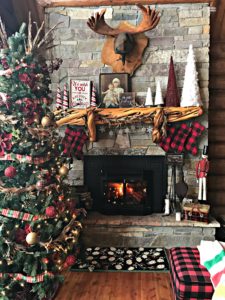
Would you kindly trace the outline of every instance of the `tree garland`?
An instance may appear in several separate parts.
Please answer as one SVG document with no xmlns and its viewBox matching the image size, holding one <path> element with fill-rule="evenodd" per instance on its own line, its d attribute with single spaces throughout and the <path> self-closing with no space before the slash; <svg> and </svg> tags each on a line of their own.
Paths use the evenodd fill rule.
<svg viewBox="0 0 225 300">
<path fill-rule="evenodd" d="M 0 208 L 0 214 L 3 216 L 16 219 L 19 219 L 23 221 L 28 221 L 30 222 L 39 220 L 43 220 L 53 218 L 55 217 L 51 217 L 44 215 L 33 215 L 29 213 L 25 213 L 20 211 L 12 210 L 4 208 Z"/>
<path fill-rule="evenodd" d="M 15 187 L 11 188 L 6 188 L 2 186 L 0 186 L 0 192 L 5 193 L 20 194 L 26 192 L 31 192 L 38 189 L 35 183 L 34 185 L 28 186 L 30 187 L 18 188 Z M 48 186 L 42 188 L 42 192 L 44 190 L 49 190 L 53 188 L 57 189 L 57 185 L 56 184 L 52 184 Z"/>
<path fill-rule="evenodd" d="M 53 278 L 55 277 L 53 273 L 49 272 L 44 272 L 40 274 L 35 276 L 26 276 L 21 273 L 0 273 L 0 278 L 2 278 L 8 275 L 9 276 L 13 278 L 13 280 L 18 281 L 26 281 L 28 283 L 38 283 L 43 282 L 45 278 Z"/>
<path fill-rule="evenodd" d="M 44 157 L 33 157 L 28 155 L 24 155 L 11 153 L 10 154 L 6 154 L 2 157 L 0 157 L 0 161 L 8 160 L 15 161 L 13 160 L 18 160 L 20 162 L 26 163 L 25 162 L 29 163 L 33 163 L 37 165 L 40 164 L 42 164 L 50 160 L 51 156 L 52 155 L 47 155 Z"/>
</svg>

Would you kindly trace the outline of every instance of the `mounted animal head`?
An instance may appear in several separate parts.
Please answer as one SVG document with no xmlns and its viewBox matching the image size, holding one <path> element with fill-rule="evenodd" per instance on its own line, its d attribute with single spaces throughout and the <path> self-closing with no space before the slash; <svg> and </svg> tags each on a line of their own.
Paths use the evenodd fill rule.
<svg viewBox="0 0 225 300">
<path fill-rule="evenodd" d="M 114 72 L 127 72 L 131 75 L 137 67 L 141 64 L 141 60 L 144 50 L 148 43 L 148 39 L 143 33 L 147 31 L 151 30 L 156 27 L 160 19 L 159 13 L 152 9 L 148 6 L 146 7 L 142 5 L 138 4 L 137 7 L 141 10 L 142 14 L 142 21 L 136 26 L 131 24 L 127 22 L 121 22 L 117 28 L 113 28 L 108 25 L 105 21 L 104 17 L 106 10 L 105 8 L 100 12 L 89 18 L 87 24 L 91 30 L 97 33 L 108 36 L 102 51 L 102 61 L 104 64 L 111 65 Z"/>
</svg>

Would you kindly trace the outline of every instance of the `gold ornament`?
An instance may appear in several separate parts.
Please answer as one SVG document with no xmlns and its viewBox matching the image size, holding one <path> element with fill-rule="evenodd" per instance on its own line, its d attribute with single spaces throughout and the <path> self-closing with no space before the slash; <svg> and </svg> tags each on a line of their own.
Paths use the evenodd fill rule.
<svg viewBox="0 0 225 300">
<path fill-rule="evenodd" d="M 69 171 L 69 170 L 64 164 L 61 168 L 60 166 L 59 172 L 60 176 L 67 176 L 67 175 Z"/>
<path fill-rule="evenodd" d="M 38 239 L 37 233 L 33 232 L 30 232 L 26 237 L 26 241 L 29 245 L 33 245 L 37 243 Z"/>
<path fill-rule="evenodd" d="M 76 228 L 72 230 L 72 235 L 73 233 L 74 237 L 78 237 L 80 232 L 78 232 L 80 231 Z"/>
<path fill-rule="evenodd" d="M 43 127 L 47 127 L 50 126 L 52 121 L 50 117 L 48 116 L 44 116 L 41 121 L 41 123 Z"/>
</svg>

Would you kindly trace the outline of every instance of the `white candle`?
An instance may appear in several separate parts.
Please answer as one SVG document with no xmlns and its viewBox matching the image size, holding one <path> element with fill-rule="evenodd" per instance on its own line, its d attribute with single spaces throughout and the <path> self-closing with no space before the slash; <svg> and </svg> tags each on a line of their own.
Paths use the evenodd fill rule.
<svg viewBox="0 0 225 300">
<path fill-rule="evenodd" d="M 181 221 L 181 212 L 176 212 L 176 221 Z"/>
<path fill-rule="evenodd" d="M 170 203 L 169 199 L 165 199 L 165 214 L 168 215 L 170 214 Z"/>
</svg>

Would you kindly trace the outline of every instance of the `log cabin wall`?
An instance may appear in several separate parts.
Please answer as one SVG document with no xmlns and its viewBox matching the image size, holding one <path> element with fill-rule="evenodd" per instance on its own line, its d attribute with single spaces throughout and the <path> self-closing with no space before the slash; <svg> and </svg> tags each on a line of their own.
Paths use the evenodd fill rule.
<svg viewBox="0 0 225 300">
<path fill-rule="evenodd" d="M 225 214 L 225 0 L 218 0 L 216 12 L 211 15 L 211 37 L 210 60 L 210 101 L 209 124 L 209 131 L 210 159 L 211 163 L 209 181 L 209 192 L 210 198 L 214 212 L 218 215 Z"/>
</svg>

